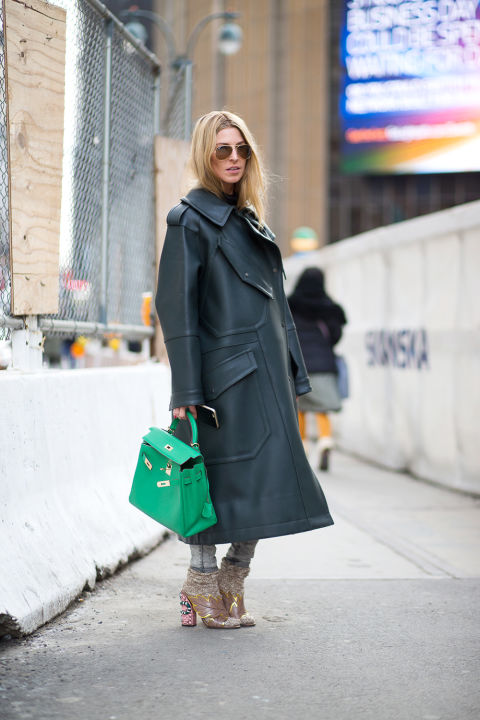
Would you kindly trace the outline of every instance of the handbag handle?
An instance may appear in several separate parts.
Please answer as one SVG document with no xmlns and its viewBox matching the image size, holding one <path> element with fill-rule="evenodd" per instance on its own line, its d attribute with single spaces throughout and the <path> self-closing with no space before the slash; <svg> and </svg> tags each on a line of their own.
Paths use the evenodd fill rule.
<svg viewBox="0 0 480 720">
<path fill-rule="evenodd" d="M 199 447 L 198 440 L 198 431 L 196 422 L 191 412 L 187 408 L 186 414 L 190 424 L 191 434 L 191 440 L 190 445 L 197 448 Z M 181 418 L 174 418 L 168 430 L 169 434 L 174 434 L 178 424 Z"/>
</svg>

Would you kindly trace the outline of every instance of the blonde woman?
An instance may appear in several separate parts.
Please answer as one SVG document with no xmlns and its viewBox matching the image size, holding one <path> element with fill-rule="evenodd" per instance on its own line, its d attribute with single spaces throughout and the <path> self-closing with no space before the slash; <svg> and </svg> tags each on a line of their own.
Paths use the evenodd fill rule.
<svg viewBox="0 0 480 720">
<path fill-rule="evenodd" d="M 161 259 L 156 304 L 171 366 L 172 378 L 171 411 L 182 420 L 188 408 L 196 418 L 197 406 L 206 404 L 217 412 L 219 428 L 198 422 L 199 443 L 207 468 L 212 499 L 219 523 L 191 538 L 179 538 L 191 546 L 191 564 L 180 595 L 182 625 L 195 625 L 197 613 L 208 628 L 234 628 L 256 624 L 244 605 L 244 584 L 258 539 L 312 530 L 333 524 L 322 490 L 308 463 L 297 425 L 296 397 L 311 391 L 296 332 L 283 290 L 282 259 L 273 234 L 266 225 L 264 205 L 265 181 L 259 154 L 253 136 L 241 118 L 227 111 L 213 111 L 198 119 L 192 136 L 191 167 L 198 184 L 168 215 L 166 239 Z M 217 543 L 232 543 L 218 570 L 216 558 Z"/>
</svg>

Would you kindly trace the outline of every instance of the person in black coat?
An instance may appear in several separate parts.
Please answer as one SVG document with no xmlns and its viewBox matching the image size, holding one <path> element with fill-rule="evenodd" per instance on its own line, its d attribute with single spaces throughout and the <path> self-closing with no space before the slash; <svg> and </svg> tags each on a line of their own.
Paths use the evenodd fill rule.
<svg viewBox="0 0 480 720">
<path fill-rule="evenodd" d="M 341 411 L 341 400 L 338 388 L 336 363 L 333 348 L 342 336 L 342 330 L 347 321 L 343 308 L 329 297 L 325 290 L 323 271 L 316 267 L 310 267 L 303 272 L 298 280 L 293 293 L 288 300 L 296 327 L 306 366 L 313 389 L 308 395 L 301 396 L 298 400 L 300 434 L 305 441 L 306 430 L 305 413 L 315 412 L 319 437 L 317 442 L 319 468 L 324 471 L 328 470 L 330 452 L 333 446 L 331 426 L 327 413 Z"/>
</svg>

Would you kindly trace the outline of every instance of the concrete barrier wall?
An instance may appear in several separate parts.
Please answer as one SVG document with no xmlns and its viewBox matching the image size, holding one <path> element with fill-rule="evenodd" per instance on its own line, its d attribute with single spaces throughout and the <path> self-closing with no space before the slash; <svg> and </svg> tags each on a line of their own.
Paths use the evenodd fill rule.
<svg viewBox="0 0 480 720">
<path fill-rule="evenodd" d="M 349 322 L 338 350 L 348 360 L 352 396 L 345 402 L 343 412 L 334 418 L 339 445 L 363 457 L 391 468 L 408 470 L 417 476 L 480 494 L 480 201 L 365 233 L 307 255 L 289 258 L 285 263 L 289 291 L 303 268 L 316 264 L 326 271 L 328 292 L 345 307 Z"/>
<path fill-rule="evenodd" d="M 165 365 L 150 364 L 136 367 L 43 372 L 28 375 L 12 372 L 0 373 L 0 568 L 0 634 L 18 634 L 31 632 L 63 610 L 86 586 L 93 588 L 97 578 L 106 576 L 130 558 L 143 553 L 158 543 L 165 529 L 128 504 L 128 496 L 142 437 L 151 425 L 168 426 L 169 420 L 170 372 Z"/>
<path fill-rule="evenodd" d="M 334 423 L 340 446 L 375 462 L 465 490 L 480 493 L 480 439 L 479 435 L 480 377 L 480 202 L 373 231 L 308 255 L 286 260 L 287 291 L 303 268 L 316 264 L 326 269 L 328 290 L 344 307 L 350 320 L 338 350 L 346 356 L 350 368 L 351 394 Z M 93 587 L 97 577 L 108 575 L 131 557 L 145 552 L 159 541 L 164 530 L 127 503 L 141 437 L 150 425 L 167 426 L 169 419 L 170 372 L 166 366 L 154 364 L 136 367 L 42 372 L 36 374 L 0 373 L 0 633 L 29 633 L 66 608 L 85 586 Z"/>
</svg>

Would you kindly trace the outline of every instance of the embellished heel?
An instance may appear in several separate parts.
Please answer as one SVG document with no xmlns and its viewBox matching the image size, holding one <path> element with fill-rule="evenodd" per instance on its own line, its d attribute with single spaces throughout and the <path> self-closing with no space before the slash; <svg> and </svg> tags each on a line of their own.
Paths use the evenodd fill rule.
<svg viewBox="0 0 480 720">
<path fill-rule="evenodd" d="M 182 626 L 191 627 L 196 626 L 197 622 L 197 615 L 190 602 L 186 594 L 182 591 L 179 596 L 180 598 L 180 604 L 181 622 Z"/>
</svg>

